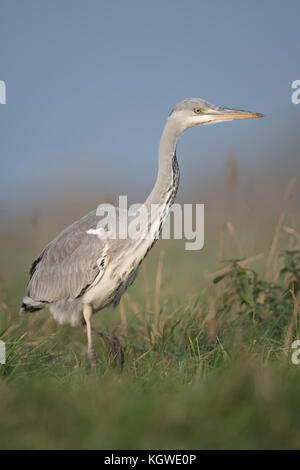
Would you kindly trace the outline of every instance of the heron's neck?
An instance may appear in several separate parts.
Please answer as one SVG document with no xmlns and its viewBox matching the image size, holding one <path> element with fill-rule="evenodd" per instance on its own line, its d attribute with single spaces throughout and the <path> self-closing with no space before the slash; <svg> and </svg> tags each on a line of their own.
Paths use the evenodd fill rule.
<svg viewBox="0 0 300 470">
<path fill-rule="evenodd" d="M 169 118 L 162 134 L 159 147 L 158 158 L 159 162 L 158 173 L 156 182 L 152 191 L 147 199 L 145 204 L 149 207 L 153 204 L 159 205 L 163 208 L 170 208 L 176 195 L 179 183 L 179 169 L 176 156 L 176 146 L 181 133 L 178 130 L 176 126 Z"/>
</svg>

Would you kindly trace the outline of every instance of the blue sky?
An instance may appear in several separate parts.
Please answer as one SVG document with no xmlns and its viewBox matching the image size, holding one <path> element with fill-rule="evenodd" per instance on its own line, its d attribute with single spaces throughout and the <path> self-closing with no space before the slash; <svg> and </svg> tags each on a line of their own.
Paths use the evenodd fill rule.
<svg viewBox="0 0 300 470">
<path fill-rule="evenodd" d="M 289 128 L 297 141 L 300 105 L 296 111 L 290 101 L 292 80 L 300 79 L 300 47 L 299 30 L 300 2 L 296 0 L 225 1 L 219 0 L 102 1 L 98 0 L 0 0 L 0 79 L 5 80 L 7 88 L 7 105 L 0 105 L 0 156 L 1 160 L 0 193 L 2 206 L 12 199 L 17 204 L 49 196 L 58 187 L 81 180 L 82 186 L 119 188 L 119 194 L 127 194 L 133 188 L 142 195 L 150 190 L 156 174 L 157 147 L 162 128 L 170 110 L 179 100 L 193 96 L 205 98 L 215 104 L 257 111 L 266 114 L 264 120 L 239 122 L 190 130 L 181 139 L 178 153 L 182 171 L 192 176 L 197 165 L 204 169 L 222 166 L 221 157 L 234 150 L 247 165 L 266 159 L 274 149 L 274 145 Z"/>
</svg>

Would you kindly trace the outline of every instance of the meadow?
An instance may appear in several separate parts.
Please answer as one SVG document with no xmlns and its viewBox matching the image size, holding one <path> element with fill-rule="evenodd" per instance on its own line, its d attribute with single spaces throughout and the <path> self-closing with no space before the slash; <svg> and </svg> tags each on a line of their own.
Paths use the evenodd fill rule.
<svg viewBox="0 0 300 470">
<path fill-rule="evenodd" d="M 17 314 L 27 279 L 27 270 L 33 258 L 50 238 L 49 224 L 39 229 L 39 223 L 34 216 L 24 230 L 3 229 L 1 233 L 0 337 L 7 345 L 7 362 L 0 366 L 0 449 L 179 449 L 294 449 L 300 447 L 300 366 L 291 362 L 291 343 L 299 337 L 300 289 L 300 249 L 299 218 L 296 179 L 276 189 L 258 205 L 257 193 L 250 197 L 237 187 L 234 164 L 229 160 L 226 191 L 227 196 L 208 201 L 206 207 L 205 248 L 199 252 L 185 252 L 182 241 L 159 241 L 147 259 L 135 284 L 126 294 L 117 310 L 105 310 L 95 315 L 94 326 L 118 334 L 125 351 L 125 364 L 122 373 L 113 367 L 108 358 L 106 346 L 99 340 L 94 342 L 99 362 L 96 371 L 91 371 L 86 352 L 86 336 L 80 331 L 67 326 L 60 327 L 45 310 L 20 319 Z"/>
</svg>

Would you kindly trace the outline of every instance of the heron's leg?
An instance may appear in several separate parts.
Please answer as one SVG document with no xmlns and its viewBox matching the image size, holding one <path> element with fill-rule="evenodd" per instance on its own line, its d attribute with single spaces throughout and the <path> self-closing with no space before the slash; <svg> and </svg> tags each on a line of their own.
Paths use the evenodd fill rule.
<svg viewBox="0 0 300 470">
<path fill-rule="evenodd" d="M 109 347 L 109 359 L 110 357 L 114 366 L 119 365 L 121 369 L 123 368 L 124 360 L 124 353 L 118 338 L 116 336 L 109 333 L 92 328 L 92 333 L 99 337 L 103 339 L 108 343 Z"/>
<path fill-rule="evenodd" d="M 91 325 L 92 311 L 92 307 L 88 304 L 84 304 L 83 307 L 83 314 L 86 324 L 87 335 L 88 343 L 88 354 L 92 369 L 93 368 L 95 368 L 97 360 L 97 357 L 93 347 L 92 340 L 92 329 Z"/>
</svg>

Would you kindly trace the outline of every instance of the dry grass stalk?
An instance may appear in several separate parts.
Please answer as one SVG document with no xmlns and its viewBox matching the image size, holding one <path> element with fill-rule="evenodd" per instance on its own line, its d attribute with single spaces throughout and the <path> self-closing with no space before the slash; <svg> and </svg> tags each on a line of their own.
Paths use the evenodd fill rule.
<svg viewBox="0 0 300 470">
<path fill-rule="evenodd" d="M 266 280 L 272 280 L 274 276 L 274 266 L 273 266 L 275 253 L 278 245 L 280 234 L 283 224 L 285 218 L 285 214 L 281 213 L 279 217 L 278 221 L 276 225 L 274 234 L 273 238 L 268 257 L 266 268 L 266 272 L 265 276 Z"/>
<path fill-rule="evenodd" d="M 218 261 L 220 266 L 224 266 L 224 246 L 225 232 L 225 228 L 223 225 L 222 228 L 220 232 L 219 243 L 218 257 Z"/>
<path fill-rule="evenodd" d="M 275 253 L 278 246 L 280 235 L 283 225 L 285 218 L 285 212 L 283 211 L 280 215 L 278 221 L 276 225 L 274 234 L 269 254 L 268 258 L 267 263 L 265 278 L 270 281 L 272 280 L 276 281 L 278 270 L 278 260 L 275 259 Z M 289 201 L 293 196 L 295 186 L 297 182 L 297 178 L 292 178 L 288 183 L 285 190 L 284 197 L 285 202 Z"/>
<path fill-rule="evenodd" d="M 210 300 L 209 309 L 206 321 L 208 332 L 208 334 L 211 339 L 215 337 L 216 336 L 217 328 L 216 314 L 217 314 L 215 302 L 215 297 L 212 295 L 210 295 Z"/>
<path fill-rule="evenodd" d="M 243 260 L 237 262 L 237 264 L 241 266 L 242 268 L 246 268 L 248 265 L 249 264 L 259 260 L 263 258 L 265 254 L 261 253 L 247 258 Z M 212 274 L 209 274 L 209 279 L 213 279 L 216 277 L 221 276 L 225 274 L 230 271 L 231 267 L 230 266 L 226 266 L 226 267 L 220 270 L 219 270 Z"/>
<path fill-rule="evenodd" d="M 283 230 L 290 236 L 291 242 L 290 249 L 295 249 L 293 250 L 300 249 L 300 235 L 296 230 L 291 227 L 287 226 L 283 226 Z"/>
<path fill-rule="evenodd" d="M 284 201 L 288 201 L 288 200 L 292 199 L 292 198 L 294 194 L 294 189 L 298 180 L 297 179 L 296 177 L 292 178 L 291 179 L 288 183 L 286 187 L 284 197 Z"/>
<path fill-rule="evenodd" d="M 127 291 L 124 296 L 127 301 L 134 312 L 138 318 L 140 322 L 144 324 L 145 321 L 143 316 L 137 304 L 129 294 Z"/>
<path fill-rule="evenodd" d="M 230 154 L 227 159 L 226 166 L 226 175 L 227 183 L 232 186 L 236 186 L 239 176 L 239 170 L 237 162 L 237 160 L 234 154 Z"/>
<path fill-rule="evenodd" d="M 127 319 L 125 307 L 124 298 L 122 297 L 120 301 L 120 308 L 121 322 L 123 330 L 124 337 L 128 335 L 127 323 Z"/>
<path fill-rule="evenodd" d="M 251 263 L 259 260 L 263 258 L 265 254 L 261 253 L 260 254 L 254 255 L 238 262 L 239 265 L 243 268 L 247 268 L 249 263 Z"/>
<path fill-rule="evenodd" d="M 142 314 L 137 304 L 132 298 L 129 294 L 128 291 L 125 295 L 125 297 L 130 306 L 138 318 L 141 323 L 144 327 L 145 333 L 145 335 L 148 339 L 148 334 L 147 321 L 145 317 Z"/>
<path fill-rule="evenodd" d="M 144 285 L 145 299 L 145 303 L 146 317 L 148 323 L 150 319 L 149 316 L 151 309 L 151 304 L 150 287 L 148 279 L 146 266 L 146 262 L 145 261 L 142 265 L 142 273 Z"/>
<path fill-rule="evenodd" d="M 239 254 L 239 256 L 243 256 L 243 253 L 241 245 L 239 240 L 235 229 L 232 223 L 228 222 L 227 221 L 226 226 L 229 233 L 230 233 L 234 240 L 237 246 Z"/>
</svg>

